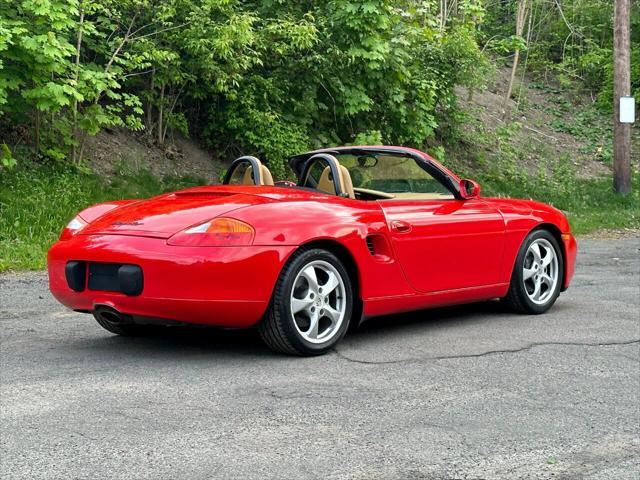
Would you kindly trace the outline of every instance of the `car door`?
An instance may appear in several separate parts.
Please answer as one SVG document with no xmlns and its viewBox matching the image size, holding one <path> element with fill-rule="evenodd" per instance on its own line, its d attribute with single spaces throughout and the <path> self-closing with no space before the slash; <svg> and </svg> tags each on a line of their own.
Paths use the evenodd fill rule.
<svg viewBox="0 0 640 480">
<path fill-rule="evenodd" d="M 401 264 L 409 283 L 417 290 L 423 292 L 434 292 L 483 286 L 499 283 L 500 268 L 502 261 L 505 233 L 505 223 L 499 211 L 479 198 L 464 200 L 449 199 L 419 200 L 378 200 L 388 224 L 395 253 Z"/>
</svg>

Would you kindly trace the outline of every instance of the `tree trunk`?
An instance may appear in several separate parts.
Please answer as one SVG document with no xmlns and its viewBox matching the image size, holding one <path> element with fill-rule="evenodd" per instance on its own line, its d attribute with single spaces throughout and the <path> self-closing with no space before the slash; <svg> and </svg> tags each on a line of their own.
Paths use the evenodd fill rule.
<svg viewBox="0 0 640 480">
<path fill-rule="evenodd" d="M 613 183 L 615 192 L 622 195 L 628 195 L 631 191 L 631 175 L 630 154 L 631 124 L 624 124 L 619 122 L 620 104 L 620 96 L 630 96 L 630 0 L 615 0 L 614 7 L 614 49 L 613 53 L 614 73 L 613 99 L 614 103 L 614 140 L 614 160 L 613 164 L 614 176 Z"/>
<path fill-rule="evenodd" d="M 147 101 L 146 120 L 146 134 L 152 138 L 153 132 L 153 98 L 155 91 L 155 70 L 153 70 L 151 74 L 148 99 Z"/>
<path fill-rule="evenodd" d="M 186 82 L 182 84 L 177 92 L 173 97 L 173 99 L 169 108 L 169 109 L 166 114 L 166 117 L 170 117 L 173 112 L 184 88 L 186 84 Z M 164 130 L 163 135 L 163 143 L 166 138 L 168 127 L 169 122 L 165 122 Z"/>
<path fill-rule="evenodd" d="M 525 22 L 526 10 L 526 6 L 527 0 L 519 0 L 517 5 L 516 22 L 516 28 L 515 35 L 522 37 Z M 505 102 L 509 100 L 511 96 L 515 79 L 517 69 L 519 60 L 520 52 L 520 48 L 516 49 L 509 82 L 507 92 L 505 98 Z"/>
<path fill-rule="evenodd" d="M 35 112 L 35 150 L 38 154 L 40 151 L 40 147 L 41 125 L 41 112 L 36 107 Z"/>
<path fill-rule="evenodd" d="M 164 141 L 163 117 L 165 85 L 163 82 L 160 89 L 160 99 L 158 109 L 158 135 L 157 139 L 159 144 L 162 145 Z"/>
<path fill-rule="evenodd" d="M 530 49 L 531 38 L 532 34 L 532 29 L 533 21 L 535 13 L 535 4 L 536 3 L 532 2 L 530 10 L 528 17 L 528 21 L 527 34 L 525 41 L 525 46 L 527 53 L 525 57 L 521 75 L 521 79 L 518 92 L 518 98 L 516 104 L 516 111 L 518 111 L 522 97 L 522 89 L 524 84 L 527 67 L 528 59 L 528 53 Z"/>
<path fill-rule="evenodd" d="M 80 62 L 81 50 L 83 34 L 83 26 L 85 13 L 83 4 L 81 3 L 79 7 L 80 9 L 79 13 L 80 15 L 78 26 L 76 45 L 74 79 L 75 83 L 74 88 L 77 88 L 79 78 Z M 78 138 L 77 124 L 78 102 L 76 98 L 74 98 L 72 109 L 72 134 L 73 138 L 72 153 L 72 161 L 77 164 L 81 161 L 78 156 L 77 146 Z"/>
</svg>

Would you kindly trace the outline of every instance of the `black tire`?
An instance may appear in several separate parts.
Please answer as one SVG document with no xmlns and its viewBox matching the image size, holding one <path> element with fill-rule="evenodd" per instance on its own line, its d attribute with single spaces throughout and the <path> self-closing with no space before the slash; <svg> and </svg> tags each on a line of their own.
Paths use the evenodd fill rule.
<svg viewBox="0 0 640 480">
<path fill-rule="evenodd" d="M 296 251 L 285 265 L 276 283 L 270 304 L 266 313 L 258 327 L 259 334 L 268 347 L 277 352 L 293 355 L 304 356 L 312 356 L 324 354 L 335 346 L 344 336 L 350 323 L 353 306 L 353 289 L 348 272 L 340 260 L 332 253 L 323 249 L 314 248 Z M 298 330 L 295 319 L 291 312 L 291 295 L 295 280 L 299 273 L 311 263 L 319 260 L 331 264 L 338 272 L 344 284 L 345 296 L 345 311 L 343 319 L 333 336 L 324 343 L 312 343 L 306 340 Z"/>
<path fill-rule="evenodd" d="M 113 321 L 109 319 L 110 312 L 105 310 L 93 311 L 93 315 L 98 324 L 106 330 L 112 333 L 122 336 L 139 336 L 145 332 L 145 326 L 131 323 L 124 321 L 115 321 L 115 316 Z"/>
<path fill-rule="evenodd" d="M 510 286 L 507 296 L 503 300 L 506 305 L 515 312 L 527 314 L 542 314 L 549 310 L 553 305 L 559 296 L 563 280 L 564 270 L 564 262 L 563 255 L 557 240 L 552 233 L 545 229 L 539 229 L 531 232 L 524 240 L 517 255 L 511 279 Z M 539 239 L 543 239 L 549 242 L 555 251 L 557 259 L 558 279 L 555 285 L 554 290 L 543 304 L 539 304 L 532 301 L 527 292 L 523 275 L 527 253 L 532 243 Z"/>
</svg>

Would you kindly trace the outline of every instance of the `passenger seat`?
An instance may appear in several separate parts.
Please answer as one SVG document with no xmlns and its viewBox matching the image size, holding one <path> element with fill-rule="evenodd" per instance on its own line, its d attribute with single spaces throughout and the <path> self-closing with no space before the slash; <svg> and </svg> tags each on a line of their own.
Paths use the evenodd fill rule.
<svg viewBox="0 0 640 480">
<path fill-rule="evenodd" d="M 274 181 L 272 175 L 268 168 L 256 159 L 258 161 L 258 165 L 260 169 L 260 175 L 259 182 L 254 181 L 253 167 L 250 164 L 245 171 L 242 184 L 247 185 L 257 185 L 274 186 Z"/>
<path fill-rule="evenodd" d="M 339 184 L 341 187 L 342 192 L 347 194 L 348 198 L 355 199 L 355 194 L 350 174 L 347 168 L 338 163 L 339 180 Z M 323 171 L 319 179 L 317 189 L 326 193 L 336 195 L 335 185 L 331 173 L 331 169 L 328 165 Z"/>
</svg>

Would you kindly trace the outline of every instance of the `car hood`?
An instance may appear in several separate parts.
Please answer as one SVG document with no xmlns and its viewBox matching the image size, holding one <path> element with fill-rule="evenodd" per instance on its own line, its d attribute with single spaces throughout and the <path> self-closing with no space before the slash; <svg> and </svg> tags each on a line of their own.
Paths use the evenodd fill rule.
<svg viewBox="0 0 640 480">
<path fill-rule="evenodd" d="M 93 221 L 79 233 L 83 235 L 108 234 L 128 235 L 167 238 L 178 232 L 195 225 L 248 206 L 275 201 L 271 198 L 258 192 L 247 193 L 245 189 L 239 188 L 235 189 L 208 187 L 200 187 L 164 195 L 120 206 L 106 213 Z"/>
</svg>

